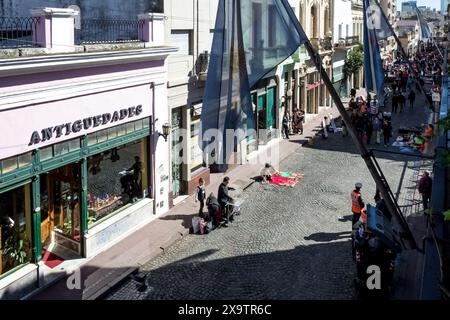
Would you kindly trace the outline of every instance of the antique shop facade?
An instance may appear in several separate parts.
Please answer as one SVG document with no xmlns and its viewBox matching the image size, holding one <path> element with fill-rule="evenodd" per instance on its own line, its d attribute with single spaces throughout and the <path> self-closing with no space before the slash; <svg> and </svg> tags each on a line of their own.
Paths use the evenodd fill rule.
<svg viewBox="0 0 450 320">
<path fill-rule="evenodd" d="M 169 47 L 158 48 L 109 52 L 56 55 L 2 60 L 0 67 L 0 238 L 0 298 L 21 297 L 39 286 L 43 276 L 50 272 L 44 261 L 50 252 L 62 257 L 92 257 L 169 209 L 169 145 L 165 140 L 170 129 L 167 101 L 167 56 L 177 49 Z M 13 258 L 13 253 L 17 253 L 21 259 Z M 14 283 L 14 290 L 7 288 Z"/>
</svg>

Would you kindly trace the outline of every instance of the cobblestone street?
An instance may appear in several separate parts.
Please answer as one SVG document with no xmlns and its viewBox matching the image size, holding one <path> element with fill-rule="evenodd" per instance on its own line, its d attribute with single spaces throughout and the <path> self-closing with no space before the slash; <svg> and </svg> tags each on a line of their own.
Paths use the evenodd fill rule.
<svg viewBox="0 0 450 320">
<path fill-rule="evenodd" d="M 216 230 L 207 235 L 189 235 L 155 259 L 142 266 L 139 276 L 147 276 L 145 290 L 138 290 L 139 285 L 134 280 L 127 280 L 108 295 L 107 299 L 354 299 L 352 282 L 355 276 L 355 267 L 351 257 L 350 228 L 350 202 L 349 195 L 356 181 L 363 182 L 362 196 L 366 203 L 373 203 L 375 186 L 364 162 L 356 151 L 350 137 L 345 138 L 339 133 L 330 135 L 329 140 L 315 139 L 313 143 L 299 148 L 281 163 L 280 170 L 304 173 L 305 177 L 293 188 L 280 187 L 255 183 L 243 193 L 244 202 L 242 213 L 229 227 Z M 400 205 L 408 205 L 416 195 L 414 191 L 421 162 L 415 158 L 382 154 L 378 158 L 393 191 L 398 198 Z M 409 125 L 418 125 L 427 122 L 428 113 L 416 106 L 416 111 L 393 116 L 394 133 L 400 124 L 407 120 Z M 290 143 L 295 143 L 295 136 Z"/>
</svg>

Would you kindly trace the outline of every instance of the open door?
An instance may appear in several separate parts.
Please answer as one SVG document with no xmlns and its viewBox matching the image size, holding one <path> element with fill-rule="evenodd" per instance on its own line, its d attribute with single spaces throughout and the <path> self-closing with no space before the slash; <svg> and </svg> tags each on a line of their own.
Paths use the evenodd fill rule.
<svg viewBox="0 0 450 320">
<path fill-rule="evenodd" d="M 80 240 L 80 183 L 80 167 L 78 163 L 68 165 L 54 170 L 41 176 L 41 227 L 42 247 L 47 248 L 55 240 L 54 234 L 55 232 L 65 237 L 75 241 Z"/>
<path fill-rule="evenodd" d="M 42 175 L 40 179 L 41 181 L 41 191 L 40 189 L 41 195 L 41 235 L 42 247 L 45 248 L 49 246 L 52 242 L 51 233 L 54 229 L 54 216 L 53 211 L 54 210 L 50 211 L 50 203 L 52 203 L 52 194 L 49 190 L 52 184 L 51 180 L 51 175 L 47 173 Z"/>
</svg>

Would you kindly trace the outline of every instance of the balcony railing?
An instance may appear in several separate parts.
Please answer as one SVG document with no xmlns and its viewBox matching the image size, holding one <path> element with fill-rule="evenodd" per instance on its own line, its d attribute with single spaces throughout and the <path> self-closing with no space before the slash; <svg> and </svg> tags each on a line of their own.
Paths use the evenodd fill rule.
<svg viewBox="0 0 450 320">
<path fill-rule="evenodd" d="M 332 45 L 332 39 L 331 37 L 327 37 L 323 39 L 320 39 L 320 49 L 323 51 L 328 51 L 332 50 L 333 46 Z"/>
<path fill-rule="evenodd" d="M 81 29 L 76 31 L 76 44 L 91 44 L 114 43 L 137 42 L 139 41 L 139 28 L 141 28 L 144 22 L 143 20 L 106 19 L 83 19 L 81 22 Z"/>
<path fill-rule="evenodd" d="M 324 38 L 320 38 L 322 39 L 316 38 L 311 38 L 310 41 L 313 47 L 316 51 L 322 51 L 320 52 L 327 51 L 331 51 L 333 48 L 332 42 L 332 38 L 331 37 L 328 37 Z"/>
<path fill-rule="evenodd" d="M 339 38 L 338 42 L 334 45 L 337 47 L 344 48 L 354 46 L 358 44 L 359 42 L 359 37 L 357 36 L 350 36 L 352 37 L 340 38 Z"/>
<path fill-rule="evenodd" d="M 40 17 L 0 17 L 0 48 L 5 49 L 14 48 L 33 47 L 32 35 L 33 31 L 36 27 L 39 22 Z"/>
</svg>

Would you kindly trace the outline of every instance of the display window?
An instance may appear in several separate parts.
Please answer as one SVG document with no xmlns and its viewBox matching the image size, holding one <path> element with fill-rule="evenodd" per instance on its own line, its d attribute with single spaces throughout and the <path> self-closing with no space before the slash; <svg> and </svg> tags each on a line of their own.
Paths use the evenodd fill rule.
<svg viewBox="0 0 450 320">
<path fill-rule="evenodd" d="M 31 228 L 31 207 L 30 184 L 27 184 L 8 191 L 0 193 L 0 249 L 1 253 L 0 258 L 0 276 L 21 265 L 31 262 L 32 257 Z"/>
<path fill-rule="evenodd" d="M 106 151 L 88 158 L 88 224 L 91 225 L 113 214 L 124 207 L 136 202 L 149 194 L 148 187 L 147 139 L 141 139 Z"/>
</svg>

